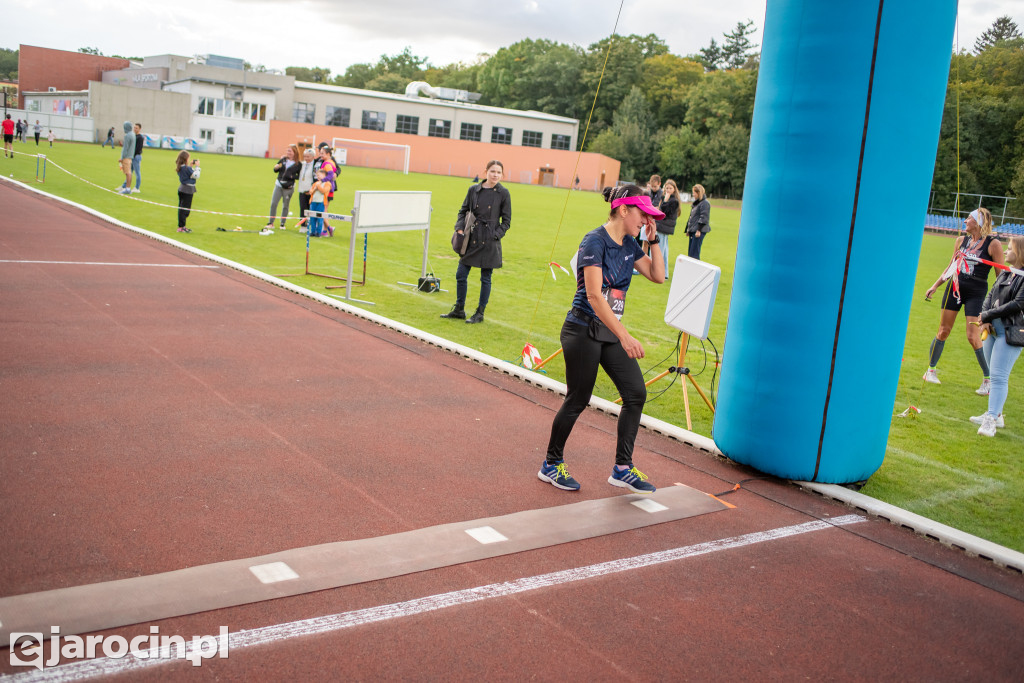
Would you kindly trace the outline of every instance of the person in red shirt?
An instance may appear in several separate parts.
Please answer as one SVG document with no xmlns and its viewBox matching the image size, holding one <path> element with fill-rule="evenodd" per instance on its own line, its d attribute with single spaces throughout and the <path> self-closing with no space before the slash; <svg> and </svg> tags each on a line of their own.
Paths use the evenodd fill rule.
<svg viewBox="0 0 1024 683">
<path fill-rule="evenodd" d="M 4 144 L 4 152 L 5 158 L 9 156 L 10 158 L 14 158 L 12 145 L 13 141 L 15 124 L 11 119 L 11 115 L 7 114 L 1 125 L 2 125 Z"/>
</svg>

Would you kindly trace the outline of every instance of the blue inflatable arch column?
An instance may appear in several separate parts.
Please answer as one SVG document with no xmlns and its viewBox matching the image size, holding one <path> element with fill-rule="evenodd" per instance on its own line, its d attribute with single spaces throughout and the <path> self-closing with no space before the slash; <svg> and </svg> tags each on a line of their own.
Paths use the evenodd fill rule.
<svg viewBox="0 0 1024 683">
<path fill-rule="evenodd" d="M 719 397 L 713 432 L 716 443 L 729 458 L 783 478 L 848 484 L 867 479 L 883 462 L 891 422 L 949 71 L 957 4 L 955 0 L 862 0 L 768 0 Z"/>
</svg>

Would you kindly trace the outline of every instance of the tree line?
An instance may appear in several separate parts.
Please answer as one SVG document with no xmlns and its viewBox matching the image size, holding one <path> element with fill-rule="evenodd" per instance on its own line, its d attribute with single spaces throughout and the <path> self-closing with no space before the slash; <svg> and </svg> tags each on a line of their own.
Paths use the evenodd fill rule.
<svg viewBox="0 0 1024 683">
<path fill-rule="evenodd" d="M 566 116 L 580 120 L 578 140 L 586 151 L 600 152 L 621 161 L 621 178 L 645 181 L 653 172 L 675 180 L 682 189 L 699 182 L 715 197 L 742 197 L 759 61 L 758 46 L 750 43 L 755 24 L 746 20 L 693 55 L 677 56 L 656 34 L 613 36 L 583 47 L 546 40 L 525 39 L 481 57 L 473 64 L 455 63 L 437 68 L 407 48 L 397 55 L 383 55 L 374 63 L 353 64 L 336 77 L 327 68 L 291 66 L 284 71 L 298 80 L 399 93 L 412 81 L 481 93 L 480 104 Z M 952 210 L 956 192 L 1019 197 L 1006 207 L 1007 214 L 1024 220 L 1024 38 L 1011 17 L 1000 17 L 975 42 L 973 50 L 962 49 L 953 53 L 932 186 L 931 207 L 944 211 Z M 17 79 L 17 51 L 0 48 L 0 76 Z M 999 216 L 1003 211 L 1002 200 L 987 199 L 982 203 Z M 80 49 L 99 55 L 95 48 Z"/>
<path fill-rule="evenodd" d="M 579 140 L 584 149 L 608 155 L 621 161 L 621 178 L 645 181 L 653 172 L 675 179 L 682 188 L 699 182 L 715 195 L 741 197 L 759 56 L 749 37 L 755 32 L 753 21 L 746 21 L 724 35 L 721 44 L 714 40 L 697 54 L 682 57 L 670 53 L 666 43 L 656 35 L 612 35 L 585 48 L 552 41 L 525 39 L 486 55 L 473 64 L 456 63 L 436 68 L 407 48 L 397 55 L 382 55 L 377 62 L 351 65 L 344 74 L 332 77 L 329 69 L 291 66 L 284 71 L 300 80 L 401 94 L 410 80 L 482 94 L 478 104 L 537 111 L 580 120 Z"/>
<path fill-rule="evenodd" d="M 1005 206 L 1007 217 L 1015 217 L 1017 223 L 1024 223 L 1024 38 L 1016 24 L 1008 17 L 1001 17 L 976 41 L 973 52 L 963 49 L 952 55 L 937 158 L 933 177 L 931 203 L 934 209 L 946 212 L 953 210 L 958 186 L 961 193 L 1016 197 Z M 1000 218 L 1004 209 L 1004 201 L 991 197 L 982 200 L 982 204 Z M 968 211 L 977 206 L 978 198 L 968 197 L 961 200 L 961 209 Z"/>
</svg>

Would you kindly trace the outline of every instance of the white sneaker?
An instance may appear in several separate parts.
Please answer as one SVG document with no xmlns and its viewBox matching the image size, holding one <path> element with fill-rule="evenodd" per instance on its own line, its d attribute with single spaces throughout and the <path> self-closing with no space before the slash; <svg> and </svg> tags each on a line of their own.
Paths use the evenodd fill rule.
<svg viewBox="0 0 1024 683">
<path fill-rule="evenodd" d="M 996 433 L 996 419 L 986 413 L 983 417 L 983 421 L 977 432 L 980 435 L 990 437 L 994 437 Z"/>
<path fill-rule="evenodd" d="M 134 188 L 130 190 L 130 193 L 135 194 L 141 194 L 141 189 L 139 188 Z"/>
<path fill-rule="evenodd" d="M 270 229 L 265 228 L 259 232 L 259 234 L 264 236 L 271 235 L 275 232 L 274 231 Z"/>
<path fill-rule="evenodd" d="M 991 382 L 990 378 L 984 378 L 982 383 L 980 387 L 976 390 L 975 394 L 986 396 L 990 394 Z"/>
<path fill-rule="evenodd" d="M 937 372 L 936 368 L 928 368 L 926 372 L 923 377 L 924 381 L 927 382 L 937 384 L 941 384 L 941 382 L 937 376 Z"/>
<path fill-rule="evenodd" d="M 969 418 L 971 422 L 975 424 L 982 425 L 987 414 L 985 414 L 978 416 L 973 416 Z M 995 428 L 1004 428 L 1005 424 L 1003 414 L 1000 414 L 995 420 Z"/>
</svg>

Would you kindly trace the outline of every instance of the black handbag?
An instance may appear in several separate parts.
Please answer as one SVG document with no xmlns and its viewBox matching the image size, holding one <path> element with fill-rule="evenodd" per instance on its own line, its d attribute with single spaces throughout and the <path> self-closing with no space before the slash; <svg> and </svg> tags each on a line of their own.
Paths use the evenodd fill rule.
<svg viewBox="0 0 1024 683">
<path fill-rule="evenodd" d="M 1004 336 L 1006 344 L 1019 347 L 1024 347 L 1024 326 L 1018 316 L 1016 319 L 1006 321 L 1004 329 Z"/>
<path fill-rule="evenodd" d="M 463 229 L 461 234 L 457 227 L 452 236 L 451 242 L 453 250 L 461 256 L 466 254 L 471 238 L 471 235 L 476 223 L 476 218 L 472 211 L 467 211 L 464 218 Z"/>
</svg>

